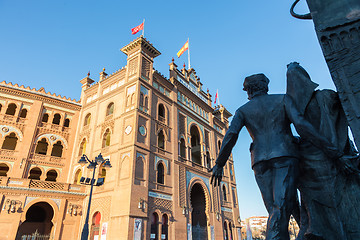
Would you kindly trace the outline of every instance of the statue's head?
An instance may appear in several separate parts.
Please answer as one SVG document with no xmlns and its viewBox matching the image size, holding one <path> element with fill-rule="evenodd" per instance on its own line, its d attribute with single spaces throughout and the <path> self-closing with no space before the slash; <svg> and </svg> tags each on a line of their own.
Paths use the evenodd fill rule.
<svg viewBox="0 0 360 240">
<path fill-rule="evenodd" d="M 247 91 L 248 95 L 249 100 L 250 99 L 256 95 L 262 94 L 266 94 L 268 92 L 268 88 L 269 80 L 264 74 L 260 73 L 261 74 L 256 74 L 249 76 L 245 78 L 243 86 L 244 86 L 243 90 L 246 91 Z"/>
</svg>

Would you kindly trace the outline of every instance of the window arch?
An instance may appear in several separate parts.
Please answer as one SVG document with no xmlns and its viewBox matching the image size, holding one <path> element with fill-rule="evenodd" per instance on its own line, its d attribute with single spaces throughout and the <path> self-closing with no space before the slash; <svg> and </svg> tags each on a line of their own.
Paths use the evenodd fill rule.
<svg viewBox="0 0 360 240">
<path fill-rule="evenodd" d="M 226 201 L 227 201 L 226 187 L 225 185 L 222 186 L 223 196 L 223 200 Z"/>
<path fill-rule="evenodd" d="M 186 158 L 186 149 L 185 142 L 184 138 L 181 138 L 180 141 L 180 148 L 179 152 L 180 150 L 180 155 L 182 158 Z"/>
<path fill-rule="evenodd" d="M 48 122 L 49 116 L 47 113 L 44 113 L 42 118 L 42 122 Z"/>
<path fill-rule="evenodd" d="M 74 180 L 74 184 L 80 184 L 80 180 L 82 176 L 82 170 L 80 169 L 78 169 L 75 174 Z"/>
<path fill-rule="evenodd" d="M 61 141 L 57 141 L 56 144 L 54 144 L 52 149 L 51 156 L 60 157 L 62 157 L 63 147 Z"/>
<path fill-rule="evenodd" d="M 37 145 L 35 151 L 36 154 L 40 154 L 45 155 L 47 154 L 48 144 L 46 140 L 46 138 L 42 138 L 41 140 L 37 142 Z"/>
<path fill-rule="evenodd" d="M 112 115 L 114 110 L 114 103 L 112 102 L 107 106 L 106 115 L 107 116 Z"/>
<path fill-rule="evenodd" d="M 162 227 L 161 229 L 162 239 L 168 240 L 168 216 L 165 214 L 163 214 L 162 219 Z"/>
<path fill-rule="evenodd" d="M 0 163 L 0 176 L 8 177 L 7 176 L 7 174 L 9 170 L 9 166 L 8 165 L 4 163 Z"/>
<path fill-rule="evenodd" d="M 158 214 L 154 212 L 151 216 L 151 235 L 155 236 L 154 238 L 150 238 L 151 240 L 158 239 L 158 223 L 159 219 Z"/>
<path fill-rule="evenodd" d="M 29 173 L 29 177 L 28 177 L 29 179 L 40 180 L 40 176 L 42 175 L 42 170 L 40 168 L 36 167 L 34 168 L 32 168 Z"/>
<path fill-rule="evenodd" d="M 143 107 L 147 109 L 148 107 L 148 96 L 145 95 L 144 98 L 144 103 Z"/>
<path fill-rule="evenodd" d="M 91 120 L 91 115 L 92 114 L 88 113 L 85 118 L 84 121 L 84 126 L 88 126 L 90 124 Z"/>
<path fill-rule="evenodd" d="M 6 136 L 4 141 L 2 145 L 2 149 L 13 150 L 17 149 L 16 148 L 18 138 L 17 137 L 15 133 L 11 133 L 7 136 Z"/>
<path fill-rule="evenodd" d="M 161 121 L 165 121 L 166 117 L 165 119 L 166 116 L 165 115 L 165 108 L 163 104 L 159 104 L 158 109 L 158 119 Z"/>
<path fill-rule="evenodd" d="M 221 141 L 219 139 L 218 144 L 218 149 L 220 152 L 221 146 Z"/>
<path fill-rule="evenodd" d="M 160 130 L 158 134 L 158 148 L 159 148 L 164 150 L 165 148 L 165 137 L 163 131 L 164 130 Z"/>
<path fill-rule="evenodd" d="M 144 106 L 144 93 L 140 92 L 140 96 L 139 103 L 140 106 Z"/>
<path fill-rule="evenodd" d="M 111 129 L 107 129 L 104 134 L 103 137 L 102 148 L 104 148 L 110 146 L 111 135 L 110 130 Z"/>
<path fill-rule="evenodd" d="M 17 108 L 17 105 L 13 103 L 10 103 L 8 106 L 6 111 L 5 114 L 14 116 Z"/>
<path fill-rule="evenodd" d="M 70 119 L 68 118 L 66 118 L 64 122 L 64 127 L 69 127 L 70 123 Z"/>
<path fill-rule="evenodd" d="M 201 151 L 200 138 L 200 134 L 198 128 L 194 125 L 192 125 L 190 129 L 191 139 L 191 155 L 192 161 L 198 164 L 201 164 Z"/>
<path fill-rule="evenodd" d="M 165 173 L 164 169 L 164 165 L 162 163 L 158 163 L 157 168 L 157 183 L 164 184 Z"/>
<path fill-rule="evenodd" d="M 58 125 L 60 124 L 61 116 L 59 113 L 56 113 L 53 118 L 53 119 L 52 123 Z"/>
<path fill-rule="evenodd" d="M 20 114 L 20 118 L 26 118 L 27 114 L 27 108 L 26 110 L 25 108 L 21 110 Z"/>
<path fill-rule="evenodd" d="M 233 238 L 232 229 L 232 225 L 230 221 L 229 224 L 229 240 L 232 240 Z"/>
<path fill-rule="evenodd" d="M 86 146 L 87 142 L 85 138 L 84 138 L 81 143 L 79 149 L 79 154 L 78 155 L 80 156 L 84 154 L 85 154 L 86 150 Z"/>
<path fill-rule="evenodd" d="M 50 170 L 46 173 L 46 177 L 45 181 L 51 181 L 56 182 L 56 180 L 58 176 L 58 175 L 56 171 L 57 170 Z"/>
</svg>

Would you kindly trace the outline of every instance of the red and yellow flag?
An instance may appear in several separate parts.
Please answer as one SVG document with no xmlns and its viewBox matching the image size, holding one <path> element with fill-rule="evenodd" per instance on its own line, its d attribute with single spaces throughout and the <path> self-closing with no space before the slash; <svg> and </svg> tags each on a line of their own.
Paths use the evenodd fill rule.
<svg viewBox="0 0 360 240">
<path fill-rule="evenodd" d="M 187 50 L 188 50 L 189 44 L 189 39 L 178 52 L 177 54 L 178 58 Z"/>
<path fill-rule="evenodd" d="M 143 30 L 144 24 L 144 22 L 139 25 L 131 29 L 131 31 L 133 35 L 137 33 L 141 30 Z"/>
</svg>

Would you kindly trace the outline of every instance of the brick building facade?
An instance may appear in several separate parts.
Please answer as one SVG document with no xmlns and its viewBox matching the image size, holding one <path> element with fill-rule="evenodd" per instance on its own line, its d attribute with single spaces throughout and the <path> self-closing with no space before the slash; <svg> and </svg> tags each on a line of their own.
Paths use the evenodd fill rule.
<svg viewBox="0 0 360 240">
<path fill-rule="evenodd" d="M 95 170 L 96 179 L 104 178 L 104 185 L 95 187 L 90 212 L 90 239 L 191 239 L 239 239 L 240 221 L 234 170 L 232 157 L 227 161 L 220 189 L 210 186 L 210 174 L 206 170 L 213 166 L 231 114 L 223 107 L 212 108 L 210 93 L 202 91 L 202 85 L 194 69 L 178 69 L 174 62 L 170 63 L 169 79 L 153 69 L 153 60 L 161 53 L 142 36 L 121 49 L 127 56 L 127 65 L 109 76 L 104 69 L 100 74 L 100 80 L 96 82 L 88 76 L 81 80 L 82 88 L 79 102 L 46 93 L 43 89 L 36 90 L 5 83 L 0 83 L 0 127 L 2 148 L 0 158 L 0 193 L 2 197 L 0 219 L 0 231 L 8 233 L 0 239 L 11 239 L 37 231 L 41 234 L 48 235 L 55 239 L 78 239 L 84 222 L 87 206 L 89 187 L 80 184 L 80 180 L 92 177 L 92 171 L 76 163 L 84 153 L 92 160 L 100 153 L 111 162 L 112 168 L 107 170 L 101 166 Z M 37 219 L 31 214 L 38 210 L 44 212 L 44 219 Z"/>
</svg>

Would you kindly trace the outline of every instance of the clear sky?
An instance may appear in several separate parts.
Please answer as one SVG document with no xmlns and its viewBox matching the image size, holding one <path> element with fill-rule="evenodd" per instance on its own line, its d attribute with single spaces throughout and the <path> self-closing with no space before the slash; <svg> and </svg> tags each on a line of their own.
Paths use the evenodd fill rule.
<svg viewBox="0 0 360 240">
<path fill-rule="evenodd" d="M 155 59 L 155 68 L 168 77 L 168 66 L 173 56 L 179 68 L 187 59 L 187 53 L 177 59 L 176 54 L 189 37 L 190 41 L 191 64 L 204 85 L 204 91 L 208 88 L 214 97 L 218 88 L 221 103 L 232 113 L 248 99 L 242 88 L 243 79 L 249 75 L 262 72 L 270 78 L 270 93 L 283 93 L 286 87 L 285 83 L 286 65 L 292 61 L 298 61 L 309 73 L 314 81 L 320 84 L 320 88 L 334 88 L 311 21 L 299 20 L 290 16 L 289 10 L 293 0 L 276 0 L 198 1 L 143 1 L 128 1 L 58 0 L 54 1 L 44 0 L 0 0 L 0 80 L 37 88 L 43 87 L 49 91 L 79 100 L 81 88 L 79 81 L 90 71 L 93 79 L 98 81 L 99 74 L 104 66 L 108 74 L 112 73 L 126 64 L 126 57 L 119 49 L 137 37 L 132 35 L 130 29 L 138 25 L 145 18 L 145 37 L 163 54 Z M 250 166 L 249 144 L 252 141 L 244 128 L 233 151 L 241 218 L 245 218 L 256 215 L 267 215 Z M 304 0 L 296 10 L 301 13 L 308 12 Z"/>
</svg>

